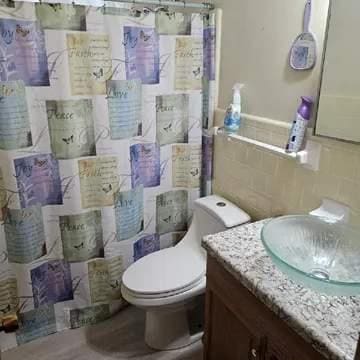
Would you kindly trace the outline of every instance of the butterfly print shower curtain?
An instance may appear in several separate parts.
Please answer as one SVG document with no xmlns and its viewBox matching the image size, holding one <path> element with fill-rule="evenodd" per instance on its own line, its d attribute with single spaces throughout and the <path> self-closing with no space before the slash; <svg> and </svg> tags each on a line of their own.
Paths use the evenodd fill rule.
<svg viewBox="0 0 360 360">
<path fill-rule="evenodd" d="M 215 14 L 164 12 L 142 14 L 133 12 L 131 3 L 100 7 L 53 3 L 8 2 L 3 0 L 0 5 L 0 311 L 3 315 L 20 309 L 21 324 L 17 333 L 0 335 L 0 348 L 4 350 L 62 330 L 96 323 L 109 317 L 124 306 L 120 290 L 122 273 L 132 263 L 151 253 L 176 244 L 184 236 L 191 218 L 194 200 L 211 192 L 212 148 L 213 141 L 211 134 L 215 88 Z"/>
</svg>

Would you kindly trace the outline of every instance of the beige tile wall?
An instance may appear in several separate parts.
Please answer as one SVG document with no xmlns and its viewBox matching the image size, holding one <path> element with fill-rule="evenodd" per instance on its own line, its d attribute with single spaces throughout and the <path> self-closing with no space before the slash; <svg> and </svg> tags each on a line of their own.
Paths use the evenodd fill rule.
<svg viewBox="0 0 360 360">
<path fill-rule="evenodd" d="M 317 137 L 311 137 L 311 140 L 320 142 L 322 146 L 320 169 L 318 173 L 304 168 L 292 160 L 285 159 L 253 145 L 231 141 L 218 135 L 215 140 L 214 181 L 214 192 L 231 200 L 248 212 L 255 220 L 273 216 L 288 214 L 306 213 L 320 205 L 322 198 L 326 197 L 346 204 L 351 207 L 351 222 L 360 226 L 360 146 L 333 140 Z M 241 134 L 248 137 L 282 147 L 286 144 L 289 125 L 280 123 L 275 125 L 271 124 L 264 119 L 264 122 L 244 118 Z M 223 112 L 218 112 L 217 123 L 221 123 Z"/>
</svg>

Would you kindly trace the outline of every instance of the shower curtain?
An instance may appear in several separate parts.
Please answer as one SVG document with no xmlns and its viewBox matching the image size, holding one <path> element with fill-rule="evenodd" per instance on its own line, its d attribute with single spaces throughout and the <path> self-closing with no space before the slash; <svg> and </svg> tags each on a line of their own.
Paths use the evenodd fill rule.
<svg viewBox="0 0 360 360">
<path fill-rule="evenodd" d="M 0 239 L 0 313 L 7 314 L 19 308 L 21 323 L 16 334 L 1 334 L 0 347 L 4 350 L 62 330 L 96 323 L 109 317 L 124 306 L 120 290 L 122 272 L 131 264 L 148 254 L 176 244 L 186 232 L 195 199 L 211 191 L 212 126 L 215 88 L 215 17 L 213 13 L 157 12 L 134 11 L 131 5 L 117 4 L 96 7 L 69 4 L 0 1 L 0 198 L 1 216 Z"/>
</svg>

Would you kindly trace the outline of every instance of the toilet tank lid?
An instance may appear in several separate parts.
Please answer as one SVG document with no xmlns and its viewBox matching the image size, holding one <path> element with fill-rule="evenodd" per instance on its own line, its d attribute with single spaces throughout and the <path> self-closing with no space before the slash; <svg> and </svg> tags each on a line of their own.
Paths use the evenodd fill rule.
<svg viewBox="0 0 360 360">
<path fill-rule="evenodd" d="M 244 224 L 250 221 L 251 219 L 249 215 L 241 209 L 229 201 L 221 197 L 216 195 L 212 195 L 207 197 L 201 198 L 195 201 L 195 206 L 199 207 L 206 211 L 212 216 L 216 218 L 223 223 L 226 228 L 230 228 Z"/>
</svg>

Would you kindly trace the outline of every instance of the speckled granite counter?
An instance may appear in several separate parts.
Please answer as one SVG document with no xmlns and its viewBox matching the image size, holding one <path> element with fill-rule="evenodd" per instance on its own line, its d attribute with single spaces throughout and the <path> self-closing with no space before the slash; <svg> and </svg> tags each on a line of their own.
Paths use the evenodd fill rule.
<svg viewBox="0 0 360 360">
<path fill-rule="evenodd" d="M 243 226 L 218 234 L 205 237 L 203 241 L 203 247 L 222 264 L 228 271 L 293 329 L 327 358 L 333 360 L 354 360 L 360 326 L 360 297 L 332 297 L 319 294 L 298 285 L 293 282 L 277 269 L 266 253 L 260 239 L 260 232 L 267 219 L 253 224 Z"/>
</svg>

